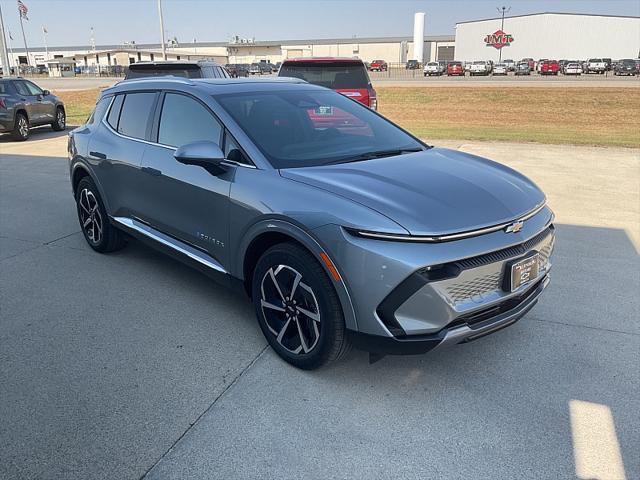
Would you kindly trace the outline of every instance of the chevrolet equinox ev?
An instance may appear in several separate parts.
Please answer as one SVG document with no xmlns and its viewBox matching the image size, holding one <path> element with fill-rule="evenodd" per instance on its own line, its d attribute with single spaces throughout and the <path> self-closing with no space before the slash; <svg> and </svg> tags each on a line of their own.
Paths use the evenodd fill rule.
<svg viewBox="0 0 640 480">
<path fill-rule="evenodd" d="M 71 184 L 84 237 L 94 251 L 109 252 L 122 248 L 129 237 L 136 237 L 196 267 L 229 286 L 244 289 L 253 301 L 258 322 L 271 347 L 287 362 L 304 369 L 314 369 L 342 357 L 352 345 L 370 352 L 372 361 L 386 354 L 417 354 L 448 345 L 469 342 L 513 324 L 532 308 L 549 282 L 550 259 L 554 243 L 554 217 L 541 190 L 523 175 L 498 163 L 461 152 L 429 146 L 365 106 L 337 92 L 296 79 L 245 80 L 156 78 L 125 81 L 103 91 L 87 123 L 71 132 L 68 145 Z"/>
</svg>

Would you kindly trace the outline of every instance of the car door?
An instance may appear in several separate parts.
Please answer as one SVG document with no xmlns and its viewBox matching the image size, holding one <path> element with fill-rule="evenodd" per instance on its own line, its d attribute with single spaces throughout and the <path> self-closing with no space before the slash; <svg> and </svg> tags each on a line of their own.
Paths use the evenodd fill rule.
<svg viewBox="0 0 640 480">
<path fill-rule="evenodd" d="M 13 84 L 18 96 L 19 101 L 23 104 L 31 125 L 36 125 L 40 124 L 41 114 L 40 107 L 38 104 L 37 97 L 31 93 L 24 80 L 15 80 Z"/>
<path fill-rule="evenodd" d="M 52 95 L 45 95 L 45 92 L 39 87 L 33 83 L 27 80 L 22 80 L 32 97 L 35 97 L 36 103 L 35 103 L 39 116 L 39 123 L 44 124 L 53 122 L 55 118 L 56 108 Z"/>
<path fill-rule="evenodd" d="M 131 217 L 135 215 L 140 196 L 140 167 L 144 151 L 147 146 L 152 122 L 152 117 L 159 93 L 151 91 L 121 93 L 114 96 L 108 111 L 96 132 L 92 134 L 89 142 L 87 160 L 93 165 L 96 176 L 105 194 L 109 212 L 113 217 Z"/>
<path fill-rule="evenodd" d="M 212 141 L 220 145 L 224 128 L 208 107 L 198 99 L 184 93 L 166 92 L 161 100 L 154 124 L 155 145 L 147 145 L 142 162 L 143 180 L 140 185 L 144 196 L 139 206 L 139 217 L 157 230 L 198 248 L 206 252 L 222 265 L 227 265 L 228 222 L 230 184 L 234 174 L 234 168 L 230 167 L 218 175 L 213 175 L 200 166 L 180 164 L 174 157 L 176 148 L 197 141 Z"/>
</svg>

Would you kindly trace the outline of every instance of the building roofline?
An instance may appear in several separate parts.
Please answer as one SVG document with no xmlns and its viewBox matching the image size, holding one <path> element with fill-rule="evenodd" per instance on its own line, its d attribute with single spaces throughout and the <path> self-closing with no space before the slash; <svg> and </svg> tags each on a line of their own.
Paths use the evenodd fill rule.
<svg viewBox="0 0 640 480">
<path fill-rule="evenodd" d="M 202 42 L 178 44 L 176 48 L 190 48 L 194 49 L 202 47 L 236 47 L 298 45 L 308 44 L 313 45 L 329 43 L 336 44 L 354 44 L 395 42 L 408 41 L 413 41 L 413 36 L 399 36 L 397 37 L 374 37 L 299 39 L 257 41 L 250 43 L 208 42 Z M 153 51 L 154 53 L 162 47 L 158 42 L 132 45 L 116 45 L 112 44 L 102 45 L 97 45 L 94 51 L 91 45 L 61 46 L 48 46 L 48 51 L 65 50 L 73 50 L 78 51 L 82 54 L 93 54 L 110 51 L 117 51 L 144 52 Z M 455 42 L 455 35 L 424 35 L 424 41 Z M 178 51 L 172 47 L 168 47 L 167 52 L 181 55 L 187 53 Z M 44 46 L 32 46 L 29 51 L 37 51 L 44 50 Z M 13 47 L 14 53 L 25 53 L 25 48 Z"/>
<path fill-rule="evenodd" d="M 510 19 L 524 17 L 546 15 L 557 15 L 578 16 L 601 17 L 625 18 L 636 19 L 640 19 L 640 16 L 630 16 L 620 15 L 600 14 L 578 13 L 564 12 L 540 12 L 536 13 L 524 14 L 519 15 L 505 16 L 504 19 Z M 491 17 L 493 18 L 478 19 L 459 22 L 456 22 L 456 26 L 461 24 L 472 23 L 485 22 L 483 21 L 501 20 L 503 17 Z"/>
</svg>

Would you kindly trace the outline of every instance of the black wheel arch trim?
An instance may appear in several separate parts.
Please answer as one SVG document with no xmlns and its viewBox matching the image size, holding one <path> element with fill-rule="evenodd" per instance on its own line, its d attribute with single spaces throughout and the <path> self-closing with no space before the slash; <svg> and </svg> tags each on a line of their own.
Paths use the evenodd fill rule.
<svg viewBox="0 0 640 480">
<path fill-rule="evenodd" d="M 231 271 L 233 276 L 244 280 L 245 256 L 249 247 L 256 238 L 265 233 L 279 233 L 288 236 L 297 241 L 310 251 L 318 261 L 329 278 L 332 278 L 332 274 L 325 263 L 321 260 L 319 254 L 323 252 L 331 258 L 331 253 L 308 231 L 303 227 L 289 220 L 276 217 L 261 219 L 249 227 L 242 235 L 235 253 L 236 262 Z M 348 288 L 343 279 L 339 282 L 332 279 L 332 283 L 336 289 L 342 306 L 346 325 L 348 329 L 358 330 L 355 311 Z M 335 268 L 340 272 L 339 264 L 334 264 Z"/>
<path fill-rule="evenodd" d="M 111 216 L 108 200 L 100 183 L 90 167 L 86 165 L 84 161 L 76 157 L 71 161 L 70 176 L 72 191 L 75 199 L 76 192 L 73 184 L 73 180 L 78 170 L 83 170 L 92 180 L 98 191 L 100 198 L 103 203 L 105 210 L 108 216 Z"/>
</svg>

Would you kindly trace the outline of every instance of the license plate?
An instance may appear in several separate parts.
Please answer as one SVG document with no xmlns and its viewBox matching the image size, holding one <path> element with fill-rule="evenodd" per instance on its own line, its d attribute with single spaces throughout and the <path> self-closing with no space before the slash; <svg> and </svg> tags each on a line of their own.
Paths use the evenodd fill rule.
<svg viewBox="0 0 640 480">
<path fill-rule="evenodd" d="M 333 115 L 333 107 L 331 106 L 318 106 L 315 110 L 315 114 L 318 115 L 329 116 Z"/>
<path fill-rule="evenodd" d="M 539 254 L 535 252 L 535 254 L 511 264 L 510 269 L 510 291 L 512 292 L 516 290 L 521 286 L 528 283 L 537 278 L 539 271 Z"/>
</svg>

